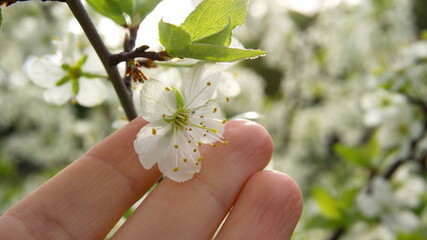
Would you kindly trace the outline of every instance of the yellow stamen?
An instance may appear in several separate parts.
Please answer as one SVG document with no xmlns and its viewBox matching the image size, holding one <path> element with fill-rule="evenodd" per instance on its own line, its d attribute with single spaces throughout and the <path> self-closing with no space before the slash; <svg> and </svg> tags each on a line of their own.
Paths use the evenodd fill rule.
<svg viewBox="0 0 427 240">
<path fill-rule="evenodd" d="M 197 149 L 193 149 L 193 152 L 197 152 Z"/>
<path fill-rule="evenodd" d="M 174 145 L 175 150 L 176 149 L 180 147 L 178 145 Z"/>
<path fill-rule="evenodd" d="M 152 128 L 152 134 L 155 135 L 156 135 L 157 132 L 155 128 Z"/>
<path fill-rule="evenodd" d="M 211 82 L 207 82 L 207 86 L 211 86 Z"/>
<path fill-rule="evenodd" d="M 222 143 L 222 145 L 226 146 L 227 144 L 228 146 L 228 141 L 224 140 Z"/>
<path fill-rule="evenodd" d="M 230 98 L 228 97 L 225 98 L 227 103 L 228 102 L 230 101 Z"/>
<path fill-rule="evenodd" d="M 172 170 L 175 172 L 177 172 L 179 168 L 177 167 Z"/>
<path fill-rule="evenodd" d="M 225 119 L 224 119 L 222 120 L 222 124 L 224 124 L 228 121 Z"/>
<path fill-rule="evenodd" d="M 184 162 L 186 163 L 188 160 L 187 158 L 184 158 L 183 161 Z"/>
<path fill-rule="evenodd" d="M 203 160 L 203 156 L 199 157 L 200 158 L 196 161 L 201 162 Z"/>
<path fill-rule="evenodd" d="M 165 88 L 166 91 L 170 91 L 170 88 L 166 87 Z"/>
<path fill-rule="evenodd" d="M 214 108 L 212 113 L 216 113 L 217 112 L 217 108 Z"/>
</svg>

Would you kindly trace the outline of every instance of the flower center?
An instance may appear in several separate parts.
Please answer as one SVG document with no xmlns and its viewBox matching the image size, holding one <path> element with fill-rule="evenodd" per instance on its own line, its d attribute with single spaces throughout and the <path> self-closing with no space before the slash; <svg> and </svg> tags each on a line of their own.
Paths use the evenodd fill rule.
<svg viewBox="0 0 427 240">
<path fill-rule="evenodd" d="M 175 114 L 170 116 L 165 116 L 167 117 L 163 118 L 164 121 L 169 124 L 173 124 L 173 129 L 178 128 L 180 131 L 188 126 L 189 112 L 187 109 L 179 109 Z"/>
</svg>

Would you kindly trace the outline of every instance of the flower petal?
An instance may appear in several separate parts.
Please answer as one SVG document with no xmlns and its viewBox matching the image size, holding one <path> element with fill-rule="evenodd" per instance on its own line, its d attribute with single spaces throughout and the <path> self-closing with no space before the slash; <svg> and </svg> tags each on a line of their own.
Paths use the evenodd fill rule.
<svg viewBox="0 0 427 240">
<path fill-rule="evenodd" d="M 157 80 L 153 79 L 150 79 L 143 84 L 141 91 L 141 106 L 142 114 L 145 119 L 150 122 L 154 122 L 162 119 L 162 115 L 165 114 L 169 116 L 174 114 L 176 110 L 175 96 L 173 91 L 167 91 L 166 88 L 167 86 Z"/>
<path fill-rule="evenodd" d="M 77 102 L 81 105 L 87 107 L 92 107 L 102 103 L 105 100 L 107 93 L 106 87 L 100 79 L 94 79 L 80 78 L 79 81 L 79 91 L 76 97 Z"/>
<path fill-rule="evenodd" d="M 188 133 L 197 141 L 203 143 L 213 143 L 221 139 L 224 131 L 225 126 L 225 122 L 222 114 L 218 104 L 214 103 L 208 103 L 203 107 L 196 110 L 194 114 L 190 119 L 191 123 L 205 128 L 199 128 L 195 127 Z"/>
<path fill-rule="evenodd" d="M 181 92 L 182 92 L 187 108 L 193 108 L 198 107 L 204 104 L 211 99 L 216 89 L 217 82 L 218 82 L 221 76 L 221 72 L 222 68 L 220 64 L 202 63 L 202 62 L 197 64 L 188 71 L 185 75 L 182 82 Z"/>
<path fill-rule="evenodd" d="M 166 157 L 160 160 L 158 164 L 160 171 L 167 177 L 177 182 L 183 182 L 188 180 L 192 178 L 194 174 L 200 171 L 202 158 L 201 157 L 198 149 L 196 143 L 190 140 L 190 136 L 183 131 L 176 130 L 174 135 L 170 144 L 166 150 Z"/>
<path fill-rule="evenodd" d="M 61 105 L 67 102 L 72 96 L 72 87 L 71 82 L 68 82 L 60 86 L 55 87 L 48 89 L 45 91 L 43 96 L 45 101 L 53 104 L 60 105 Z"/>
<path fill-rule="evenodd" d="M 65 73 L 58 64 L 51 59 L 47 56 L 43 56 L 45 57 L 40 57 L 34 60 L 29 69 L 28 74 L 31 81 L 40 86 L 46 88 L 50 88 L 55 86 L 56 82 L 60 80 L 61 78 L 65 76 Z"/>
<path fill-rule="evenodd" d="M 156 163 L 163 160 L 166 156 L 166 150 L 170 144 L 170 136 L 168 135 L 170 130 L 170 125 L 169 125 L 162 121 L 157 121 L 159 122 L 150 123 L 145 126 L 140 130 L 134 143 L 134 148 L 138 155 L 140 161 L 144 168 L 149 169 Z"/>
</svg>

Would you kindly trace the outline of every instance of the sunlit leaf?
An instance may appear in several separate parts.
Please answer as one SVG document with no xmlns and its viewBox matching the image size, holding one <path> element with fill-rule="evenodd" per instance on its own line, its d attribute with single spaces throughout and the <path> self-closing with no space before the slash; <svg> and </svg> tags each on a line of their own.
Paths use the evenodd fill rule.
<svg viewBox="0 0 427 240">
<path fill-rule="evenodd" d="M 319 188 L 315 188 L 312 193 L 315 200 L 318 205 L 320 210 L 324 216 L 331 219 L 338 220 L 342 219 L 342 215 L 340 211 L 338 206 L 338 202 L 327 192 L 324 190 Z"/>
<path fill-rule="evenodd" d="M 188 46 L 189 52 L 185 55 L 179 57 L 185 57 L 198 59 L 211 61 L 224 62 L 230 62 L 237 61 L 245 59 L 253 59 L 265 54 L 265 52 L 261 50 L 243 49 L 230 48 L 221 46 L 206 44 L 193 43 Z"/>
<path fill-rule="evenodd" d="M 181 26 L 184 29 L 191 35 L 193 41 L 210 36 L 224 29 L 229 23 L 232 30 L 238 25 L 242 25 L 245 22 L 248 3 L 248 0 L 205 0 L 199 4 L 196 8 L 185 20 Z"/>
<path fill-rule="evenodd" d="M 231 42 L 232 29 L 239 25 L 243 24 L 246 18 L 247 6 L 247 0 L 205 0 L 197 6 L 195 10 L 189 15 L 181 26 L 177 26 L 160 21 L 159 26 L 159 38 L 166 51 L 170 56 L 180 58 L 189 58 L 219 62 L 230 62 L 254 58 L 264 55 L 264 51 L 260 50 L 228 48 Z"/>
<path fill-rule="evenodd" d="M 372 162 L 376 156 L 379 152 L 379 146 L 375 138 L 373 136 L 370 141 L 365 145 L 356 147 L 352 147 L 341 144 L 336 144 L 334 147 L 335 152 L 344 160 L 350 163 L 358 165 L 364 167 L 370 167 Z"/>
<path fill-rule="evenodd" d="M 157 5 L 161 0 L 88 0 L 88 2 L 96 11 L 105 16 L 111 19 L 119 25 L 126 26 L 127 24 L 125 15 L 129 16 L 131 25 L 134 26 L 138 25 Z"/>
<path fill-rule="evenodd" d="M 184 55 L 188 55 L 188 47 L 191 42 L 191 38 L 189 34 L 183 29 L 175 25 L 167 23 L 160 21 L 159 24 L 159 35 L 161 44 L 167 49 L 168 53 L 176 57 L 184 57 Z"/>
<path fill-rule="evenodd" d="M 120 6 L 116 1 L 112 0 L 87 0 L 88 4 L 95 10 L 99 13 L 111 19 L 119 25 L 124 26 L 126 25 L 126 20 L 123 14 L 123 12 Z"/>
<path fill-rule="evenodd" d="M 223 29 L 218 32 L 213 34 L 214 35 L 207 36 L 199 39 L 193 42 L 197 43 L 201 43 L 215 45 L 224 46 L 228 47 L 230 45 L 231 41 L 231 23 L 229 20 L 229 22 Z"/>
</svg>

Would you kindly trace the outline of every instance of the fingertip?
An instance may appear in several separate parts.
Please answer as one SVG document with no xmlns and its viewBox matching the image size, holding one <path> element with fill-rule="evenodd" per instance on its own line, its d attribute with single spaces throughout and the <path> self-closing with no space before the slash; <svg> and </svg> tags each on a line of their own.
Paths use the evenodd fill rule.
<svg viewBox="0 0 427 240">
<path fill-rule="evenodd" d="M 298 220 L 302 212 L 303 208 L 303 196 L 301 191 L 297 183 L 288 175 L 284 173 L 276 171 L 261 171 L 254 174 L 248 181 L 245 187 L 249 190 L 251 195 L 255 198 L 259 198 L 261 200 L 274 203 L 275 204 L 281 205 L 286 209 L 290 209 L 293 214 L 290 218 Z"/>
<path fill-rule="evenodd" d="M 256 159 L 251 163 L 256 165 L 256 168 L 263 168 L 267 165 L 271 158 L 273 151 L 273 142 L 271 137 L 267 130 L 262 126 L 256 122 L 245 120 L 233 120 L 226 124 L 226 128 L 224 134 L 225 139 L 227 139 L 229 144 L 228 144 L 230 148 L 238 151 L 242 150 L 247 151 L 257 156 L 263 156 Z"/>
</svg>

